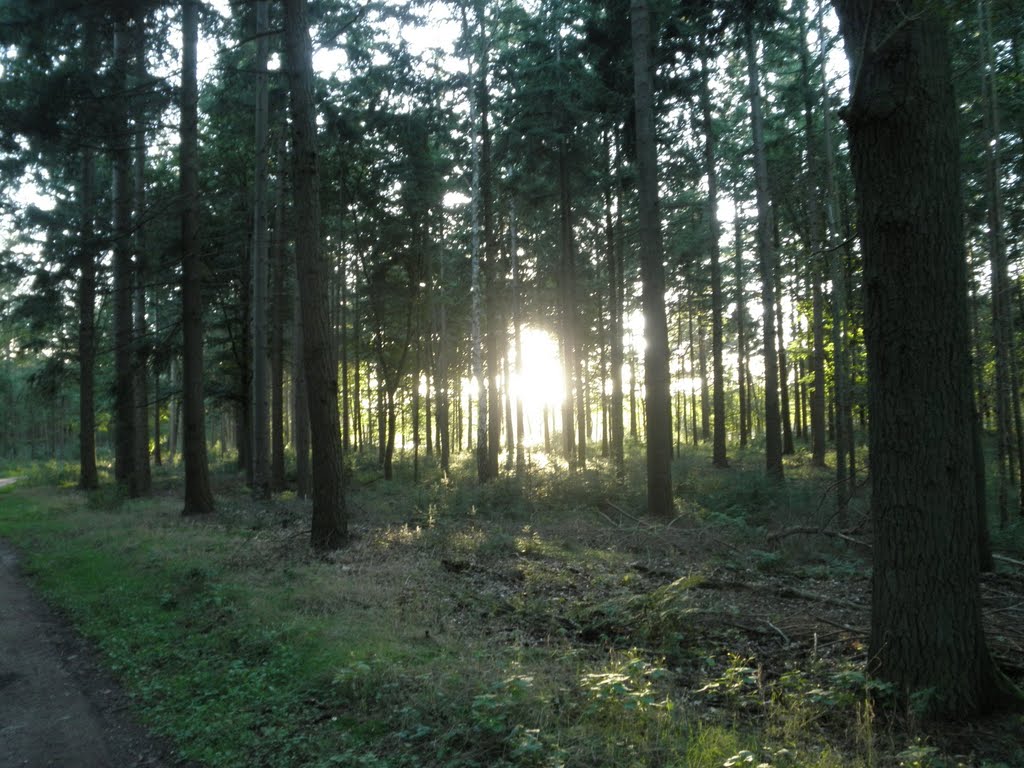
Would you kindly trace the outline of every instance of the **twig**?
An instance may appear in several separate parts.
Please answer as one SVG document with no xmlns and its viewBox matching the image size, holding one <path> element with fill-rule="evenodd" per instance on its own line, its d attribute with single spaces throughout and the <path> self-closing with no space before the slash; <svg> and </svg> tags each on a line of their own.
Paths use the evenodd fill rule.
<svg viewBox="0 0 1024 768">
<path fill-rule="evenodd" d="M 791 645 L 792 643 L 790 639 L 780 628 L 775 625 L 769 620 L 765 618 L 765 623 L 774 630 L 778 633 L 783 640 L 785 645 Z"/>
<path fill-rule="evenodd" d="M 812 616 L 817 620 L 845 631 L 853 634 L 864 635 L 868 634 L 867 630 L 854 627 L 834 621 L 822 616 L 816 615 Z"/>
<path fill-rule="evenodd" d="M 1024 562 L 1010 558 L 1006 556 L 995 554 L 993 554 L 992 557 L 997 560 L 1011 564 L 1020 567 L 1024 568 Z"/>
</svg>

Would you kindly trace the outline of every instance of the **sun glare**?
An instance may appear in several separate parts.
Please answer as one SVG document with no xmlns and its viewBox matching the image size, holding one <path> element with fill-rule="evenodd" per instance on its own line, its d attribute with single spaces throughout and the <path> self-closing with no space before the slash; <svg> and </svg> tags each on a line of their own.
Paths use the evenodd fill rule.
<svg viewBox="0 0 1024 768">
<path fill-rule="evenodd" d="M 522 359 L 519 374 L 513 376 L 511 382 L 512 398 L 521 397 L 523 402 L 527 442 L 535 443 L 543 439 L 543 421 L 545 408 L 552 412 L 556 412 L 562 402 L 564 393 L 564 378 L 557 340 L 549 332 L 528 325 L 521 332 Z"/>
</svg>

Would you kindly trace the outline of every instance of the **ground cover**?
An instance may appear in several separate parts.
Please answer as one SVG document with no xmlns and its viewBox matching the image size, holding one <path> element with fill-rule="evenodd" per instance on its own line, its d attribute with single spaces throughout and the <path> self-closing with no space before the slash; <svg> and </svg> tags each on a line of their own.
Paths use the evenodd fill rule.
<svg viewBox="0 0 1024 768">
<path fill-rule="evenodd" d="M 354 538 L 350 547 L 324 558 L 309 551 L 307 503 L 290 497 L 254 504 L 232 471 L 216 472 L 219 513 L 207 520 L 181 520 L 178 473 L 158 471 L 156 497 L 124 502 L 107 490 L 90 495 L 50 486 L 42 469 L 25 486 L 0 490 L 0 534 L 16 544 L 38 588 L 95 644 L 152 729 L 175 740 L 183 757 L 210 766 L 810 766 L 1011 766 L 1024 764 L 1019 716 L 938 728 L 915 722 L 913 712 L 883 716 L 886 692 L 864 677 L 870 532 L 863 529 L 864 488 L 852 502 L 853 527 L 836 536 L 829 495 L 831 475 L 793 458 L 782 488 L 763 479 L 757 456 L 716 473 L 703 453 L 694 450 L 676 461 L 678 516 L 665 522 L 643 517 L 638 483 L 615 484 L 603 470 L 571 475 L 536 461 L 528 478 L 475 487 L 464 468 L 446 481 L 432 471 L 421 484 L 379 481 L 370 461 L 355 460 L 350 493 Z M 985 577 L 986 622 L 993 648 L 1011 675 L 1021 676 L 1024 570 L 1003 560 L 996 573 Z M 996 533 L 1000 552 L 1019 560 L 1021 530 Z"/>
</svg>

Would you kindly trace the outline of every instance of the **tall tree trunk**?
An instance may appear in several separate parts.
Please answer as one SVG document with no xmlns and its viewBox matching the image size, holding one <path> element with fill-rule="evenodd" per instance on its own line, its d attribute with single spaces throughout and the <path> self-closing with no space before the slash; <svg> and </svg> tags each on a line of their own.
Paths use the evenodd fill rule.
<svg viewBox="0 0 1024 768">
<path fill-rule="evenodd" d="M 740 213 L 737 210 L 734 222 L 735 228 L 735 293 L 737 336 L 737 375 L 738 383 L 740 448 L 746 448 L 750 435 L 749 398 L 750 392 L 747 386 L 747 339 L 745 331 L 746 310 L 745 287 L 745 271 L 743 263 L 743 225 Z"/>
<path fill-rule="evenodd" d="M 848 458 L 853 459 L 852 422 L 848 417 L 850 397 L 848 358 L 844 330 L 846 319 L 846 273 L 843 250 L 839 241 L 839 229 L 836 207 L 839 201 L 835 176 L 835 160 L 832 141 L 832 127 L 825 65 L 827 45 L 822 11 L 819 0 L 818 33 L 821 48 L 818 63 L 821 79 L 821 98 L 822 104 L 825 183 L 825 209 L 826 239 L 829 255 L 829 269 L 832 285 L 832 324 L 834 411 L 831 421 L 836 449 L 836 514 L 839 525 L 845 527 L 848 520 Z"/>
<path fill-rule="evenodd" d="M 776 319 L 779 370 L 780 396 L 780 410 L 782 418 L 783 450 L 783 455 L 791 455 L 795 453 L 795 447 L 793 438 L 792 415 L 790 404 L 787 354 L 784 336 L 784 320 L 782 310 L 782 290 L 781 281 L 777 284 Z"/>
<path fill-rule="evenodd" d="M 284 0 L 285 18 L 285 42 L 291 98 L 294 198 L 295 249 L 303 327 L 303 358 L 307 379 L 312 451 L 312 519 L 311 542 L 315 549 L 335 549 L 347 541 L 347 515 L 343 486 L 341 441 L 336 367 L 328 307 L 329 268 L 321 250 L 318 152 L 313 87 L 312 55 L 306 0 Z"/>
<path fill-rule="evenodd" d="M 292 427 L 294 448 L 296 456 L 296 493 L 298 498 L 304 499 L 310 496 L 312 482 L 310 475 L 310 442 L 309 397 L 306 370 L 303 360 L 304 334 L 299 292 L 295 290 L 293 294 L 293 366 L 292 371 L 293 408 Z"/>
<path fill-rule="evenodd" d="M 78 192 L 79 212 L 79 280 L 77 301 L 79 314 L 78 337 L 79 372 L 79 413 L 80 423 L 79 444 L 80 462 L 79 487 L 84 490 L 95 490 L 99 484 L 96 458 L 95 381 L 96 344 L 95 333 L 96 265 L 97 246 L 95 229 L 96 203 L 96 162 L 94 149 L 86 143 L 81 149 L 81 173 Z M 85 59 L 85 70 L 89 76 L 96 76 L 99 66 L 99 46 L 95 20 L 91 14 L 87 14 L 83 31 Z"/>
<path fill-rule="evenodd" d="M 1022 701 L 996 670 L 984 640 L 978 573 L 978 502 L 974 452 L 963 445 L 974 424 L 966 298 L 967 293 L 956 102 L 953 89 L 945 11 L 920 0 L 903 6 L 835 0 L 852 72 L 851 100 L 846 114 L 857 200 L 864 269 L 865 333 L 868 354 L 873 544 L 872 614 L 868 656 L 870 673 L 892 684 L 898 696 L 913 700 L 925 715 L 960 718 Z"/>
<path fill-rule="evenodd" d="M 510 202 L 510 248 L 512 291 L 512 312 L 515 353 L 515 375 L 518 381 L 522 382 L 522 367 L 523 355 L 521 325 L 521 314 L 519 288 L 519 274 L 517 220 L 514 202 Z M 518 478 L 525 474 L 525 425 L 523 400 L 521 391 L 517 391 L 515 408 L 516 412 L 515 441 L 515 471 Z"/>
<path fill-rule="evenodd" d="M 606 266 L 609 290 L 608 294 L 609 314 L 609 356 L 611 387 L 609 410 L 609 449 L 616 479 L 622 480 L 625 474 L 624 459 L 624 400 L 622 379 L 624 358 L 623 341 L 623 290 L 620 269 L 620 252 L 621 226 L 616 227 L 616 223 L 621 223 L 622 209 L 622 198 L 618 178 L 621 150 L 615 145 L 616 159 L 615 163 L 616 181 L 612 180 L 612 162 L 613 142 L 610 130 L 605 132 L 605 171 L 608 178 L 605 193 Z M 614 217 L 612 207 L 614 182 L 616 206 Z"/>
<path fill-rule="evenodd" d="M 484 371 L 482 330 L 483 318 L 481 263 L 481 233 L 480 229 L 481 201 L 481 160 L 478 99 L 480 94 L 474 71 L 473 54 L 466 56 L 469 71 L 468 84 L 471 156 L 471 200 L 470 204 L 471 232 L 471 308 L 470 313 L 472 356 L 472 374 L 477 384 L 478 395 L 477 406 L 478 410 L 476 451 L 477 482 L 484 483 L 492 480 L 487 447 L 487 397 Z M 467 39 L 471 38 L 468 21 L 463 10 L 462 26 Z M 472 434 L 472 414 L 468 430 Z"/>
<path fill-rule="evenodd" d="M 645 378 L 646 400 L 645 419 L 647 446 L 647 487 L 648 511 L 655 516 L 668 517 L 674 512 L 671 477 L 672 448 L 668 334 L 664 299 L 665 287 L 661 225 L 658 197 L 657 156 L 654 116 L 653 69 L 650 14 L 647 0 L 632 0 L 631 9 L 636 120 L 637 166 L 641 254 L 641 280 L 643 287 L 643 312 L 645 324 Z"/>
<path fill-rule="evenodd" d="M 112 190 L 113 204 L 113 323 L 115 374 L 115 401 L 114 418 L 115 440 L 115 481 L 132 498 L 139 496 L 135 412 L 133 309 L 132 296 L 133 276 L 131 230 L 132 226 L 131 157 L 127 74 L 130 66 L 128 18 L 121 14 L 115 21 L 112 72 L 116 116 L 111 150 L 113 166 Z"/>
<path fill-rule="evenodd" d="M 1005 237 L 1003 227 L 1004 212 L 1001 185 L 1001 153 L 998 109 L 994 75 L 995 67 L 992 51 L 990 10 L 985 0 L 978 0 L 978 20 L 981 33 L 979 41 L 980 68 L 982 73 L 983 123 L 985 156 L 988 237 L 991 268 L 992 323 L 995 359 L 995 398 L 998 480 L 997 500 L 1000 526 L 1005 527 L 1009 522 L 1008 497 L 1013 480 L 1016 446 L 1012 408 L 1013 384 L 1014 339 Z"/>
<path fill-rule="evenodd" d="M 257 0 L 255 7 L 255 30 L 257 50 L 254 63 L 255 75 L 255 105 L 254 170 L 251 309 L 250 323 L 252 343 L 251 404 L 252 496 L 258 500 L 270 499 L 270 451 L 269 438 L 268 367 L 269 357 L 267 324 L 269 314 L 268 285 L 268 236 L 267 197 L 269 138 L 268 122 L 269 100 L 267 65 L 269 54 L 267 30 L 269 26 L 269 0 Z"/>
<path fill-rule="evenodd" d="M 270 487 L 273 492 L 280 493 L 285 489 L 284 387 L 285 307 L 289 300 L 284 235 L 284 192 L 283 173 L 280 173 L 275 193 L 273 237 L 271 242 L 270 257 L 273 289 L 271 327 L 270 371 L 271 385 L 271 456 Z M 278 160 L 280 165 L 284 166 L 285 150 L 282 139 Z"/>
<path fill-rule="evenodd" d="M 808 279 L 811 290 L 812 316 L 812 342 L 811 359 L 812 383 L 810 395 L 810 426 L 812 455 L 811 462 L 814 467 L 825 467 L 826 437 L 825 401 L 826 397 L 824 331 L 824 296 L 822 288 L 822 267 L 826 235 L 825 220 L 818 183 L 821 176 L 821 162 L 819 144 L 814 135 L 814 116 L 818 94 L 814 88 L 807 46 L 800 46 L 801 73 L 804 84 L 804 128 L 807 162 L 805 181 L 807 193 L 808 221 L 806 242 L 809 252 L 807 261 Z M 803 0 L 799 6 L 801 39 L 806 39 L 807 25 L 806 21 L 807 3 Z M 826 111 L 830 108 L 825 102 L 821 107 Z"/>
<path fill-rule="evenodd" d="M 146 314 L 146 286 L 149 269 L 146 238 L 146 119 L 145 100 L 141 93 L 148 78 L 146 64 L 146 11 L 140 7 L 134 12 L 132 43 L 134 61 L 133 88 L 136 93 L 133 111 L 134 133 L 133 160 L 134 180 L 134 238 L 135 263 L 133 292 L 134 378 L 135 418 L 135 464 L 139 494 L 149 494 L 152 488 L 152 479 L 149 461 L 149 385 L 147 371 L 149 361 Z"/>
<path fill-rule="evenodd" d="M 769 198 L 769 185 L 759 78 L 757 43 L 753 21 L 748 18 L 745 22 L 745 35 L 751 120 L 753 138 L 757 210 L 758 252 L 762 284 L 762 292 L 765 383 L 764 407 L 766 472 L 770 477 L 781 480 L 783 475 L 778 362 L 776 347 L 775 316 L 775 254 L 773 215 Z"/>
<path fill-rule="evenodd" d="M 484 15 L 485 3 L 476 3 L 476 10 L 480 44 L 477 77 L 479 125 L 480 131 L 480 197 L 482 212 L 484 257 L 482 264 L 483 274 L 482 285 L 486 293 L 485 323 L 486 327 L 486 388 L 481 380 L 481 403 L 486 396 L 486 451 L 487 475 L 489 479 L 497 478 L 501 445 L 502 408 L 499 387 L 501 349 L 505 346 L 501 321 L 498 270 L 498 252 L 494 220 L 494 189 L 490 124 L 490 96 L 488 80 L 489 64 L 489 42 Z"/>
<path fill-rule="evenodd" d="M 183 43 L 181 99 L 181 138 L 180 145 L 182 220 L 182 306 L 183 310 L 182 403 L 184 430 L 182 449 L 185 467 L 185 497 L 183 515 L 187 516 L 211 513 L 214 506 L 209 480 L 205 426 L 203 346 L 202 260 L 198 235 L 199 198 L 198 177 L 197 49 L 198 45 L 198 0 L 182 0 Z"/>
<path fill-rule="evenodd" d="M 700 100 L 705 141 L 704 152 L 704 171 L 708 181 L 708 252 L 711 263 L 712 313 L 713 433 L 713 467 L 724 468 L 728 466 L 726 447 L 725 381 L 723 358 L 723 296 L 721 258 L 719 242 L 721 235 L 718 219 L 718 189 L 716 135 L 711 104 L 709 78 L 709 61 L 706 51 L 701 60 L 701 83 Z"/>
<path fill-rule="evenodd" d="M 560 331 L 560 344 L 562 351 L 563 375 L 562 425 L 563 448 L 565 456 L 571 470 L 577 469 L 578 463 L 576 425 L 574 421 L 576 357 L 576 342 L 575 259 L 572 214 L 569 184 L 568 151 L 567 138 L 563 136 L 559 139 L 558 160 L 559 200 L 559 265 L 558 276 Z M 569 129 L 563 124 L 563 130 Z"/>
</svg>

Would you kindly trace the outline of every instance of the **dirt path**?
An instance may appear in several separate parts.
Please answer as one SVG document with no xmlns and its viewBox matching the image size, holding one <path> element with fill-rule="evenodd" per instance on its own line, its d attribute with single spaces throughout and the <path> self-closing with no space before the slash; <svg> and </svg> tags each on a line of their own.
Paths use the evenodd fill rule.
<svg viewBox="0 0 1024 768">
<path fill-rule="evenodd" d="M 165 768 L 181 765 L 169 757 L 171 751 L 130 718 L 128 697 L 98 668 L 92 650 L 31 592 L 19 572 L 16 553 L 0 540 L 0 765 L 4 768 L 132 768 L 138 766 Z"/>
</svg>

